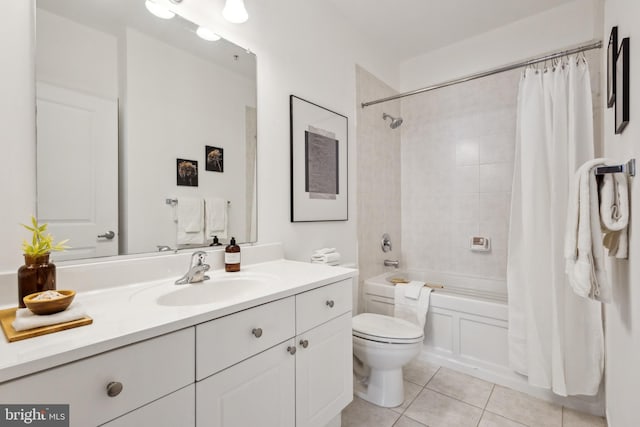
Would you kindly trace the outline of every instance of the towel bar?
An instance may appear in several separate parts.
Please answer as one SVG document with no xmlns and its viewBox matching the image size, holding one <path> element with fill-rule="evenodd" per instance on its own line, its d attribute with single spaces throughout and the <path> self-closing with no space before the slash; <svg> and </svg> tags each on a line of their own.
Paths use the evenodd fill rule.
<svg viewBox="0 0 640 427">
<path fill-rule="evenodd" d="M 633 178 L 636 174 L 636 164 L 635 159 L 631 159 L 625 164 L 621 165 L 605 166 L 597 167 L 595 173 L 596 175 L 600 175 L 612 173 L 626 173 Z"/>
<path fill-rule="evenodd" d="M 174 198 L 174 199 L 167 198 L 166 200 L 165 198 L 165 203 L 168 205 L 174 206 L 178 204 L 178 200 Z M 227 201 L 227 205 L 230 205 L 231 203 L 231 201 Z"/>
</svg>

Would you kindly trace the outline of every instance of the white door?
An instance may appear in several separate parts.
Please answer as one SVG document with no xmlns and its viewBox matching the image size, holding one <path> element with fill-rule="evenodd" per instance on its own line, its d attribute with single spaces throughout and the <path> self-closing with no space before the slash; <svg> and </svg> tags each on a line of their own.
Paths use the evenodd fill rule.
<svg viewBox="0 0 640 427">
<path fill-rule="evenodd" d="M 295 356 L 286 351 L 288 347 L 294 346 L 293 340 L 289 340 L 227 369 L 196 383 L 196 426 L 201 427 L 294 427 L 295 423 L 295 378 Z"/>
<path fill-rule="evenodd" d="M 299 335 L 296 339 L 298 350 L 296 354 L 296 427 L 324 427 L 351 402 L 353 396 L 352 345 L 352 313 L 349 312 L 326 323 Z"/>
<path fill-rule="evenodd" d="M 56 260 L 85 258 L 114 255 L 118 254 L 118 101 L 105 99 L 39 82 L 37 87 L 37 216 L 40 222 L 49 223 L 49 230 L 56 241 L 67 239 L 71 249 L 54 255 Z"/>
</svg>

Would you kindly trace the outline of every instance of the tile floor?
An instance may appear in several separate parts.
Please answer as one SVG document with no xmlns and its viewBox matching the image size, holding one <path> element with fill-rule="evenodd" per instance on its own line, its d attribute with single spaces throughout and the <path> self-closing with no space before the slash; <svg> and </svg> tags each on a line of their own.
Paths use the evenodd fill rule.
<svg viewBox="0 0 640 427">
<path fill-rule="evenodd" d="M 525 394 L 448 369 L 435 366 L 422 361 L 416 360 L 404 368 L 405 386 L 405 401 L 402 406 L 390 409 L 378 407 L 354 396 L 354 401 L 342 412 L 342 427 L 518 427 L 607 427 L 604 418 L 592 416 L 536 399 Z"/>
</svg>

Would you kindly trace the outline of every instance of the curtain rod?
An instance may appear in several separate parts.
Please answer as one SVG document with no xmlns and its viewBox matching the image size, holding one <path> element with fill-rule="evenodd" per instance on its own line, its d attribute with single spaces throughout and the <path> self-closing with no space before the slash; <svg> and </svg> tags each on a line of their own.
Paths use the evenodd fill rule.
<svg viewBox="0 0 640 427">
<path fill-rule="evenodd" d="M 469 75 L 465 77 L 447 81 L 442 83 L 403 93 L 367 102 L 360 103 L 362 108 L 376 104 L 394 100 L 422 93 L 481 78 L 508 71 L 515 69 L 532 65 L 581 52 L 589 50 L 598 49 L 602 47 L 602 41 L 596 41 L 578 47 L 531 59 L 487 71 Z"/>
</svg>

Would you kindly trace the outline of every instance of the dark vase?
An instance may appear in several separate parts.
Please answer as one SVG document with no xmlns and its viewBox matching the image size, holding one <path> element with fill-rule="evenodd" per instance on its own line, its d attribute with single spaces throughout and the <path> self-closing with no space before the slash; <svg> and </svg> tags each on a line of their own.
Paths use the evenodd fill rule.
<svg viewBox="0 0 640 427">
<path fill-rule="evenodd" d="M 22 298 L 36 292 L 56 289 L 56 268 L 55 264 L 49 262 L 49 254 L 37 256 L 33 256 L 24 254 L 25 261 L 25 265 L 21 266 L 18 271 L 18 282 L 19 304 L 19 308 L 26 308 Z"/>
</svg>

